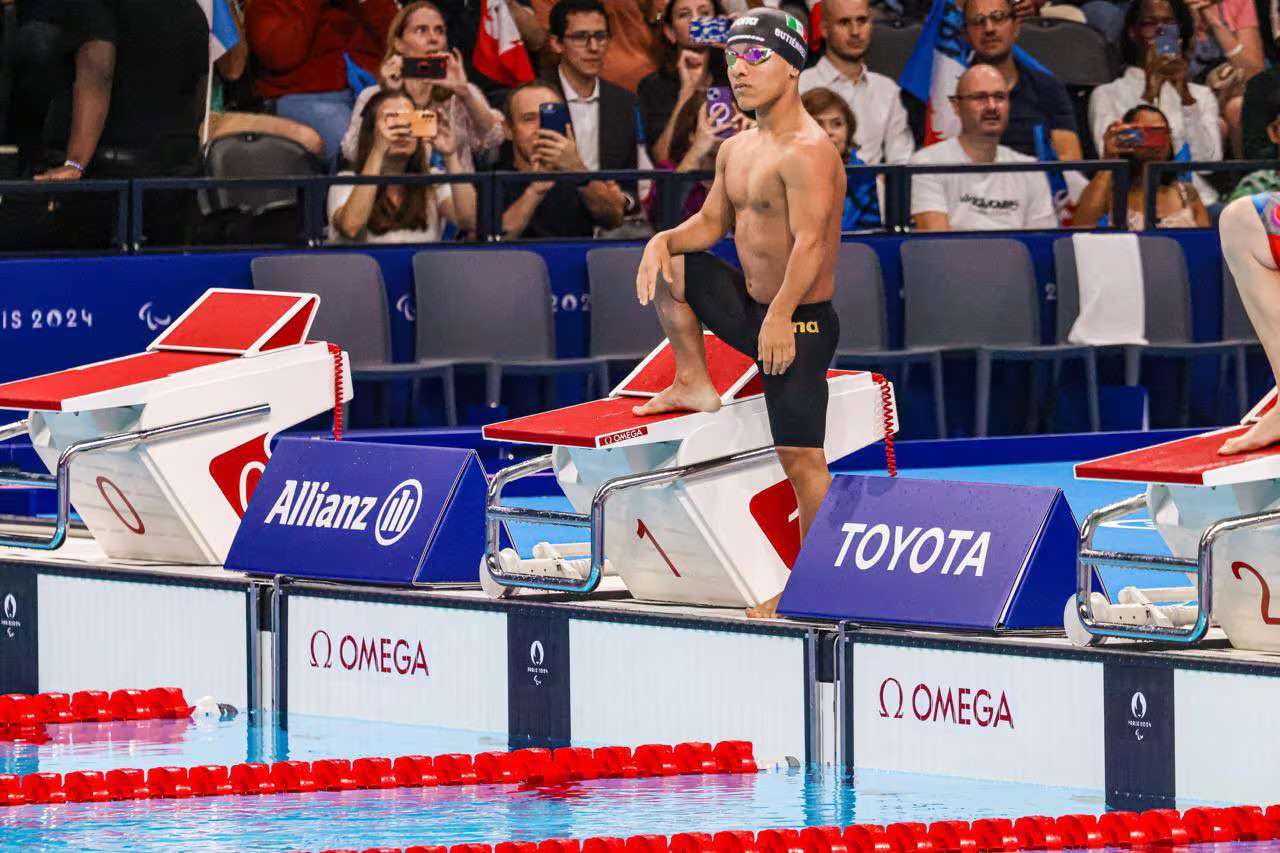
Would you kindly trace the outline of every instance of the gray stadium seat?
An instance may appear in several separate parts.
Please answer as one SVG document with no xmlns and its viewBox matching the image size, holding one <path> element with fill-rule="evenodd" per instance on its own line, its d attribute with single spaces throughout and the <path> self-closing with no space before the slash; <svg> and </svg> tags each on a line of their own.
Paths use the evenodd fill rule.
<svg viewBox="0 0 1280 853">
<path fill-rule="evenodd" d="M 1252 402 L 1248 392 L 1247 371 L 1249 350 L 1262 351 L 1262 346 L 1244 307 L 1229 267 L 1224 261 L 1222 265 L 1223 275 L 1223 296 L 1222 303 L 1223 325 L 1223 342 L 1234 347 L 1232 360 L 1235 367 L 1235 388 L 1238 407 L 1242 415 L 1247 411 Z M 1225 382 L 1220 380 L 1220 387 L 1225 386 Z"/>
<path fill-rule="evenodd" d="M 867 66 L 872 70 L 890 77 L 896 82 L 900 77 L 921 33 L 922 24 L 918 22 L 907 23 L 897 20 L 875 22 L 866 58 Z"/>
<path fill-rule="evenodd" d="M 1120 69 L 1118 56 L 1103 34 L 1089 25 L 1062 19 L 1036 17 L 1023 19 L 1017 44 L 1056 76 L 1066 86 L 1091 87 L 1110 82 L 1118 76 Z"/>
<path fill-rule="evenodd" d="M 481 250 L 435 250 L 415 253 L 413 263 L 417 311 L 417 356 L 419 360 L 449 360 L 456 364 L 483 367 L 486 378 L 486 403 L 492 408 L 500 404 L 502 377 L 507 374 L 545 377 L 546 397 L 552 397 L 552 378 L 563 373 L 582 373 L 591 384 L 595 362 L 592 358 L 556 359 L 549 273 L 540 255 L 526 250 L 486 249 Z"/>
<path fill-rule="evenodd" d="M 997 361 L 1051 362 L 1056 383 L 1063 359 L 1080 359 L 1085 369 L 1090 425 L 1095 432 L 1099 429 L 1096 359 L 1092 347 L 1061 344 L 1041 345 L 1040 309 L 1032 260 L 1026 246 L 1015 239 L 986 237 L 959 239 L 908 239 L 901 244 L 906 312 L 906 343 L 908 347 L 938 347 L 948 350 L 973 350 L 976 354 L 975 436 L 986 436 L 988 429 L 992 364 Z M 1031 413 L 1037 412 L 1036 371 L 1032 370 Z"/>
<path fill-rule="evenodd" d="M 922 347 L 900 350 L 889 349 L 888 325 L 881 266 L 874 250 L 867 244 L 844 242 L 840 247 L 837 263 L 836 282 L 833 305 L 840 319 L 840 337 L 834 363 L 840 368 L 869 368 L 883 370 L 889 365 L 902 365 L 895 378 L 904 389 L 908 383 L 912 363 L 928 362 L 931 372 L 936 433 L 939 438 L 946 438 L 946 420 L 942 349 L 935 347 Z"/>
<path fill-rule="evenodd" d="M 636 296 L 635 277 L 643 251 L 642 247 L 591 248 L 586 255 L 591 304 L 589 353 L 596 362 L 597 394 L 605 394 L 612 386 L 609 375 L 610 365 L 619 362 L 638 362 L 663 340 L 664 335 L 653 305 L 641 306 Z"/>
<path fill-rule="evenodd" d="M 1190 287 L 1186 263 L 1179 243 L 1170 237 L 1141 234 L 1138 238 L 1143 272 L 1146 345 L 1125 345 L 1123 349 L 1125 362 L 1125 383 L 1131 386 L 1139 385 L 1143 358 L 1150 356 L 1181 360 L 1184 367 L 1179 395 L 1180 424 L 1190 424 L 1190 360 L 1198 356 L 1231 355 L 1236 344 L 1224 342 L 1196 342 L 1192 340 Z M 1070 236 L 1056 239 L 1054 246 L 1058 304 L 1057 333 L 1059 341 L 1064 341 L 1079 312 L 1079 290 L 1074 252 Z"/>
<path fill-rule="evenodd" d="M 395 381 L 412 381 L 414 391 L 410 398 L 415 401 L 418 383 L 423 378 L 438 378 L 442 382 L 446 421 L 451 427 L 457 423 L 453 366 L 450 360 L 421 360 L 416 363 L 396 363 L 392 361 L 389 314 L 385 284 L 378 264 L 369 254 L 313 252 L 305 254 L 269 255 L 254 258 L 250 265 L 254 289 L 316 293 L 322 301 L 311 331 L 312 338 L 339 344 L 349 353 L 353 382 L 385 383 Z M 382 388 L 383 421 L 387 420 L 388 393 Z"/>
<path fill-rule="evenodd" d="M 321 175 L 325 173 L 324 165 L 301 145 L 287 138 L 266 134 L 242 133 L 217 138 L 206 145 L 204 152 L 205 171 L 208 176 L 218 178 L 274 178 Z M 231 209 L 255 215 L 297 205 L 298 190 L 287 187 L 242 187 L 226 186 L 202 192 L 199 197 L 204 214 Z"/>
</svg>

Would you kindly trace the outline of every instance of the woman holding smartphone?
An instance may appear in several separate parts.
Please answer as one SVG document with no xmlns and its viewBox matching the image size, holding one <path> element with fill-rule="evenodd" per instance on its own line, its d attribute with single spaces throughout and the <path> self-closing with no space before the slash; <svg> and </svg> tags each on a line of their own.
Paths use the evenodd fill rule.
<svg viewBox="0 0 1280 853">
<path fill-rule="evenodd" d="M 359 94 L 353 107 L 352 119 L 342 143 L 342 155 L 350 162 L 355 162 L 358 139 L 365 105 L 379 90 L 401 92 L 411 99 L 417 108 L 430 108 L 449 123 L 457 143 L 459 156 L 469 171 L 474 171 L 476 159 L 487 162 L 495 155 L 504 138 L 501 114 L 490 106 L 479 88 L 468 82 L 461 54 L 449 48 L 444 17 L 431 0 L 416 0 L 405 5 L 394 18 L 388 32 L 386 54 L 382 63 L 379 86 L 367 88 Z"/>
<path fill-rule="evenodd" d="M 1191 160 L 1220 161 L 1223 155 L 1223 129 L 1216 97 L 1208 87 L 1191 82 L 1186 55 L 1194 34 L 1194 22 L 1191 12 L 1181 0 L 1134 0 L 1126 14 L 1121 48 L 1126 67 L 1119 78 L 1094 90 L 1089 100 L 1089 118 L 1097 152 L 1105 151 L 1104 133 L 1129 110 L 1141 104 L 1155 105 L 1167 118 L 1174 155 L 1187 143 Z M 1217 200 L 1217 194 L 1201 177 L 1195 176 L 1194 183 L 1205 203 L 1210 205 Z"/>
<path fill-rule="evenodd" d="M 463 231 L 475 230 L 476 193 L 470 182 L 421 186 L 395 184 L 373 185 L 334 185 L 329 190 L 328 205 L 333 242 L 386 243 L 438 242 L 447 221 Z M 439 155 L 448 174 L 468 174 L 458 152 L 457 141 L 446 117 L 423 115 L 410 98 L 398 92 L 380 92 L 368 100 L 358 136 L 357 159 L 358 175 L 377 176 L 442 173 L 429 167 L 433 155 Z"/>
<path fill-rule="evenodd" d="M 1144 231 L 1145 163 L 1172 160 L 1169 122 L 1159 109 L 1145 104 L 1127 111 L 1120 121 L 1113 123 L 1104 133 L 1103 159 L 1123 159 L 1129 162 L 1129 191 L 1126 208 L 1127 227 L 1131 231 Z M 1156 192 L 1156 228 L 1177 228 L 1210 227 L 1209 215 L 1197 192 L 1190 184 L 1178 180 L 1176 172 L 1166 171 Z M 1073 216 L 1073 225 L 1087 228 L 1106 225 L 1113 195 L 1113 172 L 1097 172 L 1081 195 Z"/>
</svg>

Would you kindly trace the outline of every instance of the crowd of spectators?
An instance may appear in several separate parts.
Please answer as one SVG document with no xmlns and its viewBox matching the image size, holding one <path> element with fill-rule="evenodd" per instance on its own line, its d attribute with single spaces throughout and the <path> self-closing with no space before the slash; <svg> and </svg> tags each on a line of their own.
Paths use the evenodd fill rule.
<svg viewBox="0 0 1280 853">
<path fill-rule="evenodd" d="M 756 5 L 778 5 L 818 25 L 809 66 L 799 77 L 803 101 L 847 163 L 971 166 L 1089 158 L 1128 161 L 1128 226 L 1142 228 L 1147 163 L 1172 160 L 1275 159 L 1280 141 L 1280 66 L 1268 67 L 1275 58 L 1280 0 L 1098 0 L 1049 7 L 1039 0 L 956 0 L 972 57 L 950 100 L 960 128 L 949 140 L 932 141 L 922 105 L 867 63 L 879 29 L 928 14 L 928 3 L 899 0 L 791 0 L 379 0 L 225 0 L 239 42 L 208 65 L 210 22 L 199 0 L 0 0 L 6 27 L 18 28 L 1 68 L 0 139 L 17 150 L 8 172 L 40 181 L 202 174 L 202 144 L 244 134 L 283 136 L 328 174 L 363 176 L 438 175 L 438 183 L 335 184 L 328 195 L 329 235 L 334 242 L 427 242 L 476 234 L 481 203 L 468 175 L 483 171 L 524 173 L 500 183 L 501 238 L 640 236 L 665 212 L 688 216 L 700 207 L 708 186 L 702 173 L 673 183 L 677 196 L 660 204 L 658 181 L 631 181 L 619 171 L 645 169 L 706 173 L 724 139 L 753 125 L 731 102 L 723 51 L 695 32 L 707 18 L 739 15 Z M 919 230 L 1039 228 L 1109 223 L 1116 175 L 1106 169 L 1055 181 L 1042 171 L 945 173 L 932 169 L 911 178 L 911 224 Z M 1119 77 L 1088 92 L 1071 89 L 1016 45 L 1028 19 L 1042 14 L 1073 19 L 1106 35 L 1122 63 Z M 1203 227 L 1230 193 L 1279 188 L 1280 172 L 1266 167 L 1246 176 L 1165 171 L 1155 191 L 1156 227 Z M 877 228 L 885 205 L 884 179 L 853 177 L 842 220 L 848 232 Z M 513 80 L 478 59 L 480 40 L 514 26 L 532 81 Z M 574 179 L 537 178 L 551 172 L 583 173 Z M 6 198 L 10 216 L 30 214 Z"/>
</svg>

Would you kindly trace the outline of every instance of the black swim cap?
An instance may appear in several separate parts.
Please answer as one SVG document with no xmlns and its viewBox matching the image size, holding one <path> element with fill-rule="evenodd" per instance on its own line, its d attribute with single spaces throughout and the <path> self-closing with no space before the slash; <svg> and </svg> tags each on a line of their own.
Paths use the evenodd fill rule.
<svg viewBox="0 0 1280 853">
<path fill-rule="evenodd" d="M 756 8 L 735 19 L 728 32 L 726 47 L 741 49 L 752 46 L 769 48 L 798 70 L 804 70 L 807 56 L 806 35 L 803 24 L 793 16 L 781 10 L 770 8 Z"/>
</svg>

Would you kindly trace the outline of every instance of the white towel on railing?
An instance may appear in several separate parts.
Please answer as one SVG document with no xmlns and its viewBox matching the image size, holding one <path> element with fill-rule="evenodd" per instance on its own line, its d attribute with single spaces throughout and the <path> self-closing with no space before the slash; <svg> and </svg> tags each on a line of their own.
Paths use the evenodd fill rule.
<svg viewBox="0 0 1280 853">
<path fill-rule="evenodd" d="M 1077 234 L 1072 237 L 1079 293 L 1079 313 L 1068 335 L 1069 343 L 1095 345 L 1146 344 L 1142 263 L 1137 235 L 1130 234 L 1101 235 L 1096 234 Z"/>
</svg>

